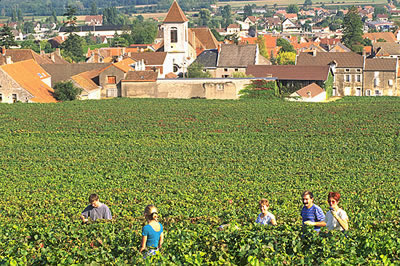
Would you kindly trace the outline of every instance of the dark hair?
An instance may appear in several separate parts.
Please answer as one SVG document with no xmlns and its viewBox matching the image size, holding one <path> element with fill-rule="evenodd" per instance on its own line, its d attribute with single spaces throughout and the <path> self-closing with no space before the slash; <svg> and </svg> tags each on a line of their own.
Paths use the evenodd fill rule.
<svg viewBox="0 0 400 266">
<path fill-rule="evenodd" d="M 89 197 L 89 203 L 93 203 L 94 201 L 98 201 L 99 199 L 98 195 L 96 194 L 91 194 Z"/>
<path fill-rule="evenodd" d="M 328 195 L 328 201 L 331 197 L 332 198 L 338 202 L 339 202 L 341 196 L 339 192 L 329 192 Z"/>
<path fill-rule="evenodd" d="M 309 195 L 310 199 L 313 199 L 314 198 L 313 193 L 307 190 L 308 191 L 304 191 L 302 195 L 302 197 L 306 197 L 304 196 Z"/>
<path fill-rule="evenodd" d="M 265 206 L 264 205 L 268 207 L 269 207 L 269 201 L 267 199 L 263 198 L 259 201 L 259 205 L 261 206 Z"/>
<path fill-rule="evenodd" d="M 144 214 L 145 216 L 148 221 L 155 220 L 159 219 L 158 218 L 158 213 L 156 212 L 151 212 L 152 209 L 157 207 L 155 207 L 155 206 L 151 204 L 152 205 L 148 205 L 145 207 Z"/>
</svg>

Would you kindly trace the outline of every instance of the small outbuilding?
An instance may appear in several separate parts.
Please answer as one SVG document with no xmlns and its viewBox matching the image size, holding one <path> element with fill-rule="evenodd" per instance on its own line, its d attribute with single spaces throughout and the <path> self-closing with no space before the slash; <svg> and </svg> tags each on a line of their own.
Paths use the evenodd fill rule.
<svg viewBox="0 0 400 266">
<path fill-rule="evenodd" d="M 315 83 L 306 86 L 295 92 L 290 95 L 290 100 L 294 101 L 313 102 L 321 102 L 325 100 L 326 100 L 326 94 L 325 90 Z"/>
</svg>

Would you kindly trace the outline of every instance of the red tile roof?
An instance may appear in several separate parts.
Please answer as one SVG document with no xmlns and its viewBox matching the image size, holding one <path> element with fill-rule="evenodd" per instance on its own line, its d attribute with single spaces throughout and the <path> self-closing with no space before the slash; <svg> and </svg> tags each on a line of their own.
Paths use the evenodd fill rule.
<svg viewBox="0 0 400 266">
<path fill-rule="evenodd" d="M 287 65 L 248 65 L 246 72 L 247 75 L 251 75 L 255 77 L 275 77 L 281 80 L 300 80 L 321 81 L 325 81 L 328 77 L 330 66 L 309 66 Z"/>
<path fill-rule="evenodd" d="M 299 95 L 304 98 L 312 98 L 324 92 L 324 90 L 319 86 L 315 83 L 313 83 L 304 87 L 297 91 L 295 92 Z"/>
<path fill-rule="evenodd" d="M 154 82 L 157 80 L 157 76 L 158 76 L 157 72 L 151 71 L 129 71 L 126 76 L 123 80 L 125 81 L 144 82 Z"/>
<path fill-rule="evenodd" d="M 31 100 L 35 102 L 44 103 L 57 102 L 53 95 L 54 90 L 41 80 L 50 77 L 48 73 L 35 61 L 36 60 L 31 59 L 29 60 L 22 61 L 15 63 L 2 66 L 0 67 L 23 88 L 27 91 L 34 96 Z"/>
<path fill-rule="evenodd" d="M 171 6 L 163 23 L 179 23 L 188 21 L 188 20 L 176 1 L 174 1 Z"/>
</svg>

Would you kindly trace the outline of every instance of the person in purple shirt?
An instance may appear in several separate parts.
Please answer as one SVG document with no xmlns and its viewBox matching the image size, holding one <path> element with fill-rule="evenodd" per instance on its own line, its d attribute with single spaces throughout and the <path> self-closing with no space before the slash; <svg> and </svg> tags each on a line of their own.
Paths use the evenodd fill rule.
<svg viewBox="0 0 400 266">
<path fill-rule="evenodd" d="M 318 232 L 320 231 L 320 227 L 322 227 L 326 226 L 324 213 L 321 208 L 313 203 L 314 202 L 314 198 L 313 193 L 309 191 L 306 191 L 302 194 L 302 198 L 304 206 L 301 211 L 301 213 L 303 225 L 314 226 L 314 229 Z"/>
</svg>

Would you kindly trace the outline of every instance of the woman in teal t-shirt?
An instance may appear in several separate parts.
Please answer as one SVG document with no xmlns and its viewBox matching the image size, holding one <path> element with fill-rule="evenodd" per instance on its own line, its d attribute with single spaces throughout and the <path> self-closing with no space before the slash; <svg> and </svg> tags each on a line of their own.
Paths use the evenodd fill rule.
<svg viewBox="0 0 400 266">
<path fill-rule="evenodd" d="M 155 255 L 162 245 L 164 237 L 163 232 L 163 226 L 158 221 L 158 215 L 157 208 L 153 205 L 147 205 L 144 211 L 144 214 L 148 224 L 143 227 L 142 232 L 142 241 L 140 251 L 141 252 L 148 248 L 148 250 L 145 257 Z"/>
</svg>

